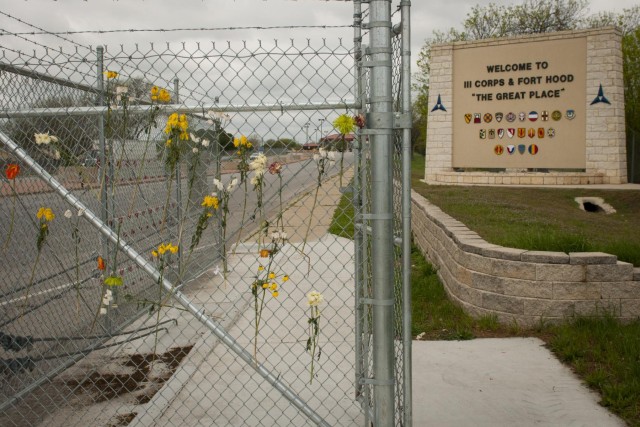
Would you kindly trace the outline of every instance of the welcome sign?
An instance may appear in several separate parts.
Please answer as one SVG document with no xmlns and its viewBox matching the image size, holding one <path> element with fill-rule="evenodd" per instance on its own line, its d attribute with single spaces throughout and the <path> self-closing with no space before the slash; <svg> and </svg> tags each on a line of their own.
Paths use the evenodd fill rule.
<svg viewBox="0 0 640 427">
<path fill-rule="evenodd" d="M 586 164 L 586 92 L 587 44 L 585 36 L 575 38 L 519 42 L 511 40 L 508 44 L 485 46 L 469 45 L 455 46 L 453 52 L 453 104 L 450 111 L 453 116 L 452 166 L 456 168 L 531 168 L 584 169 Z"/>
</svg>

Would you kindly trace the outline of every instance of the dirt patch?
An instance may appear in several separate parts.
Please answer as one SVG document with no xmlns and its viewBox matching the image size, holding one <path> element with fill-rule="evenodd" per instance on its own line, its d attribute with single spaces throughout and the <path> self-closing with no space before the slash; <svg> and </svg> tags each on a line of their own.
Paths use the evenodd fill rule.
<svg viewBox="0 0 640 427">
<path fill-rule="evenodd" d="M 69 379 L 64 382 L 69 387 L 77 394 L 83 394 L 91 396 L 91 403 L 103 402 L 127 394 L 142 391 L 136 398 L 136 402 L 140 404 L 148 402 L 162 386 L 173 374 L 182 361 L 188 354 L 193 346 L 171 348 L 163 354 L 134 354 L 129 356 L 116 358 L 102 370 L 97 370 L 82 379 Z"/>
<path fill-rule="evenodd" d="M 116 416 L 112 422 L 107 426 L 109 427 L 119 427 L 128 426 L 130 422 L 134 419 L 137 414 L 138 413 L 126 413 L 128 414 L 123 414 Z"/>
</svg>

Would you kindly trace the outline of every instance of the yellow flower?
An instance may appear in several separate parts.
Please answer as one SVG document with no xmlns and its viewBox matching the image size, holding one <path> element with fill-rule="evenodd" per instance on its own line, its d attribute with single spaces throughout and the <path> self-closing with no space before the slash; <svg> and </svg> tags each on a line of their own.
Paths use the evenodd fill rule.
<svg viewBox="0 0 640 427">
<path fill-rule="evenodd" d="M 158 252 L 154 250 L 152 252 L 152 256 L 156 258 L 158 257 Z"/>
<path fill-rule="evenodd" d="M 341 134 L 345 135 L 349 134 L 353 132 L 355 128 L 355 120 L 350 116 L 343 114 L 336 119 L 333 123 L 333 125 Z"/>
<path fill-rule="evenodd" d="M 286 276 L 283 276 L 282 281 L 285 282 L 289 280 L 289 276 L 288 275 L 284 275 Z"/>
<path fill-rule="evenodd" d="M 160 255 L 164 255 L 166 252 L 168 248 L 163 244 L 160 244 L 158 247 L 158 252 Z"/>
<path fill-rule="evenodd" d="M 263 283 L 262 286 L 263 289 L 267 289 L 269 286 L 269 284 L 267 283 Z"/>
<path fill-rule="evenodd" d="M 258 270 L 259 272 L 264 271 L 264 267 L 260 265 L 258 268 Z"/>
<path fill-rule="evenodd" d="M 240 142 L 241 141 L 237 138 L 234 138 L 234 142 L 233 140 L 234 147 L 238 148 L 237 147 L 239 146 Z"/>
<path fill-rule="evenodd" d="M 272 294 L 273 297 L 276 298 L 279 296 L 279 292 L 277 291 L 273 291 Z"/>
<path fill-rule="evenodd" d="M 273 291 L 277 290 L 278 286 L 276 283 L 272 283 L 270 287 L 271 290 Z"/>
<path fill-rule="evenodd" d="M 165 89 L 161 89 L 159 93 L 158 97 L 161 102 L 169 102 L 171 99 L 170 93 L 166 90 Z"/>
<path fill-rule="evenodd" d="M 169 147 L 171 145 L 172 141 L 173 140 L 169 138 L 166 143 L 166 146 Z"/>
<path fill-rule="evenodd" d="M 269 257 L 270 253 L 271 252 L 267 249 L 261 249 L 260 252 L 260 257 L 263 258 Z"/>
<path fill-rule="evenodd" d="M 44 220 L 49 222 L 53 220 L 55 218 L 55 214 L 53 212 L 50 208 L 41 207 L 38 211 L 37 214 L 37 218 L 40 219 L 44 219 Z"/>
<path fill-rule="evenodd" d="M 157 96 L 159 93 L 159 88 L 157 86 L 153 86 L 150 91 L 151 92 L 151 96 Z"/>
<path fill-rule="evenodd" d="M 250 149 L 251 148 L 253 147 L 252 144 L 253 143 L 247 142 L 246 145 L 246 147 Z"/>
<path fill-rule="evenodd" d="M 268 276 L 269 279 L 275 279 L 276 277 L 275 273 L 274 272 L 270 272 Z"/>
<path fill-rule="evenodd" d="M 189 133 L 185 131 L 184 131 L 180 133 L 179 138 L 181 140 L 189 140 Z"/>
<path fill-rule="evenodd" d="M 217 197 L 213 196 L 205 196 L 202 203 L 201 202 L 201 206 L 208 208 L 218 209 L 219 205 L 219 200 Z"/>
<path fill-rule="evenodd" d="M 117 78 L 119 74 L 117 72 L 113 71 L 105 71 L 104 74 L 106 75 L 107 79 L 112 79 Z"/>
</svg>

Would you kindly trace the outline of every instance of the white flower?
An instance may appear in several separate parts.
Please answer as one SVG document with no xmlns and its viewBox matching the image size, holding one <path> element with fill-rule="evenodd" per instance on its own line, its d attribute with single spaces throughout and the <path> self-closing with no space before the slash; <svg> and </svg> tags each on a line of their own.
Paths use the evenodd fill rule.
<svg viewBox="0 0 640 427">
<path fill-rule="evenodd" d="M 49 137 L 50 141 L 53 141 L 51 142 L 57 143 L 59 141 L 57 137 L 52 135 L 50 136 Z"/>
<path fill-rule="evenodd" d="M 320 155 L 318 154 L 314 154 L 313 156 L 313 160 L 317 162 L 320 160 Z"/>
<path fill-rule="evenodd" d="M 213 184 L 217 189 L 217 190 L 221 192 L 224 191 L 224 187 L 223 183 L 219 180 L 215 178 L 213 180 Z"/>
<path fill-rule="evenodd" d="M 47 145 L 52 141 L 54 137 L 51 136 L 47 133 L 35 133 L 34 135 L 36 144 L 39 145 L 43 145 L 41 144 Z M 57 138 L 55 140 L 57 143 Z"/>
<path fill-rule="evenodd" d="M 201 143 L 203 147 L 208 147 L 210 143 L 210 141 L 206 139 L 202 139 Z"/>
<path fill-rule="evenodd" d="M 213 271 L 214 272 L 212 272 L 214 276 L 216 276 L 220 274 L 220 270 L 219 266 L 216 266 Z"/>
<path fill-rule="evenodd" d="M 316 291 L 312 291 L 306 296 L 308 297 L 308 301 L 307 302 L 310 307 L 316 307 L 320 305 L 323 302 L 324 298 L 322 294 Z"/>
<path fill-rule="evenodd" d="M 250 164 L 250 169 L 255 170 L 257 175 L 258 174 L 262 175 L 266 171 L 268 159 L 267 158 L 264 154 L 260 153 Z"/>
<path fill-rule="evenodd" d="M 319 153 L 320 157 L 324 158 L 326 159 L 328 155 L 327 151 L 323 148 L 319 148 Z"/>
<path fill-rule="evenodd" d="M 191 140 L 195 142 L 195 143 L 199 143 L 200 142 L 200 138 L 199 138 L 192 133 L 190 133 L 190 136 Z"/>
<path fill-rule="evenodd" d="M 336 151 L 329 151 L 328 153 L 328 157 L 331 161 L 335 161 L 336 157 Z"/>
<path fill-rule="evenodd" d="M 229 183 L 227 188 L 227 192 L 232 192 L 235 188 L 237 186 L 238 180 L 237 178 L 233 178 L 230 183 Z"/>
<path fill-rule="evenodd" d="M 196 152 L 197 154 L 199 150 L 198 149 L 198 148 L 194 147 L 192 150 L 192 151 L 195 155 Z"/>
<path fill-rule="evenodd" d="M 68 218 L 69 219 L 73 216 L 72 212 L 69 209 L 64 212 L 64 217 Z"/>
<path fill-rule="evenodd" d="M 117 95 L 121 94 L 125 94 L 128 93 L 128 87 L 126 86 L 116 86 L 116 93 Z"/>
<path fill-rule="evenodd" d="M 61 155 L 59 151 L 57 150 L 55 150 L 54 155 L 54 159 L 59 160 L 61 157 Z"/>
<path fill-rule="evenodd" d="M 101 307 L 100 310 L 100 315 L 105 315 L 107 314 L 107 310 L 106 307 Z"/>
<path fill-rule="evenodd" d="M 255 186 L 259 185 L 260 181 L 260 177 L 263 175 L 259 175 L 259 177 L 256 173 L 256 175 L 252 177 L 250 183 Z"/>
<path fill-rule="evenodd" d="M 85 209 L 79 209 L 77 213 L 78 218 L 79 217 L 82 217 L 84 215 L 85 211 Z"/>
</svg>

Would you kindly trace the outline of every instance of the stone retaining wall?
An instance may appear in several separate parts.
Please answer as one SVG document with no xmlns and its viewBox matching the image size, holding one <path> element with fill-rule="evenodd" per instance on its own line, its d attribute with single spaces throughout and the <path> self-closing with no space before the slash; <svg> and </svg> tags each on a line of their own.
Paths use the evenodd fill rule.
<svg viewBox="0 0 640 427">
<path fill-rule="evenodd" d="M 515 322 L 523 326 L 533 326 L 542 321 L 558 322 L 574 315 L 596 315 L 609 312 L 624 320 L 630 320 L 640 317 L 640 269 L 628 263 L 618 261 L 616 256 L 603 253 L 571 253 L 532 251 L 503 247 L 489 243 L 418 194 L 412 191 L 412 228 L 415 242 L 429 261 L 437 268 L 439 276 L 449 296 L 474 317 L 495 314 L 502 324 Z"/>
</svg>

